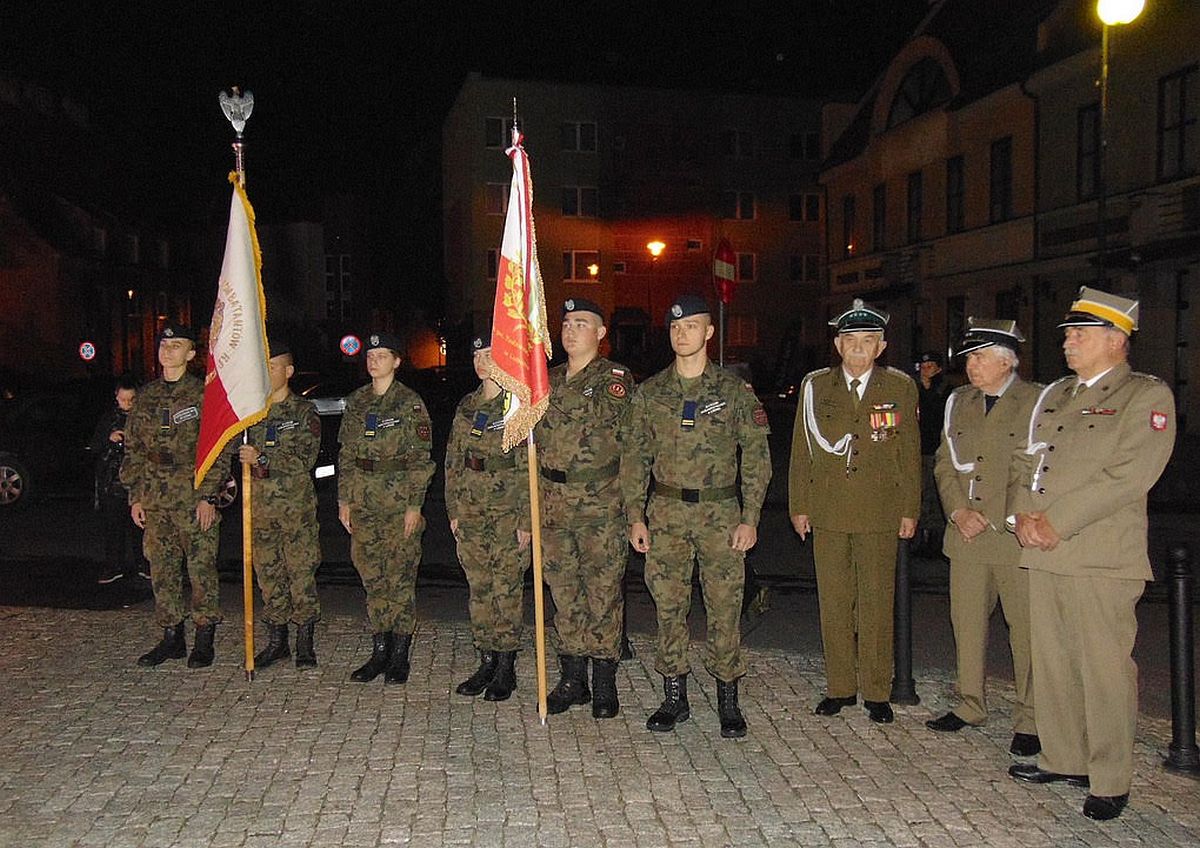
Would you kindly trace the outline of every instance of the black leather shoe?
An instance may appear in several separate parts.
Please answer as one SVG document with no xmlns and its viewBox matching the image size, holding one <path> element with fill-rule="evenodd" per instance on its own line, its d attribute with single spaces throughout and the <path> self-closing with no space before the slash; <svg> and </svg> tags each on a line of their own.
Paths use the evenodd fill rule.
<svg viewBox="0 0 1200 848">
<path fill-rule="evenodd" d="M 1105 821 L 1119 817 L 1127 804 L 1129 797 L 1128 793 L 1117 796 L 1098 796 L 1089 794 L 1086 799 L 1082 810 L 1084 815 L 1094 820 Z"/>
<path fill-rule="evenodd" d="M 295 662 L 296 668 L 312 668 L 318 665 L 317 658 L 315 654 L 314 635 L 315 621 L 310 621 L 297 627 Z"/>
<path fill-rule="evenodd" d="M 547 712 L 552 715 L 564 712 L 572 706 L 590 703 L 592 697 L 587 680 L 588 656 L 560 655 L 561 675 L 556 687 L 547 695 Z"/>
<path fill-rule="evenodd" d="M 268 624 L 269 639 L 267 645 L 254 658 L 255 669 L 264 669 L 280 660 L 290 658 L 290 649 L 288 635 L 288 625 L 285 623 L 280 625 Z"/>
<path fill-rule="evenodd" d="M 824 716 L 831 716 L 836 715 L 840 712 L 842 708 L 855 705 L 857 702 L 857 696 L 850 696 L 848 697 L 825 697 L 817 706 L 814 711 L 814 714 Z"/>
<path fill-rule="evenodd" d="M 214 642 L 216 623 L 210 623 L 196 626 L 195 639 L 192 651 L 187 660 L 187 667 L 193 669 L 210 667 L 213 663 L 215 658 Z"/>
<path fill-rule="evenodd" d="M 1070 786 L 1081 787 L 1088 787 L 1090 784 L 1088 775 L 1072 774 L 1065 774 L 1046 771 L 1033 764 L 1015 764 L 1008 769 L 1009 776 L 1018 781 L 1033 784 L 1045 784 L 1057 782 L 1064 782 Z"/>
<path fill-rule="evenodd" d="M 739 707 L 738 698 L 738 681 L 724 682 L 717 680 L 718 710 L 722 738 L 740 738 L 745 736 L 747 731 L 747 725 L 743 714 Z"/>
<path fill-rule="evenodd" d="M 179 659 L 187 656 L 187 651 L 184 633 L 184 626 L 181 622 L 173 626 L 165 627 L 163 631 L 163 637 L 151 650 L 138 658 L 137 665 L 144 667 L 154 667 L 169 659 Z"/>
<path fill-rule="evenodd" d="M 504 701 L 509 699 L 517 686 L 517 682 L 515 674 L 515 665 L 516 651 L 496 652 L 496 663 L 494 675 L 487 685 L 484 694 L 484 700 L 494 702 Z"/>
<path fill-rule="evenodd" d="M 497 652 L 483 650 L 480 654 L 480 664 L 476 671 L 468 678 L 457 686 L 456 693 L 464 696 L 475 697 L 485 691 L 495 674 L 498 658 Z"/>
<path fill-rule="evenodd" d="M 1036 734 L 1019 733 L 1014 734 L 1010 747 L 1010 753 L 1017 756 L 1028 757 L 1035 756 L 1041 752 L 1040 739 Z"/>
<path fill-rule="evenodd" d="M 661 705 L 647 720 L 647 729 L 654 732 L 669 732 L 674 730 L 676 725 L 688 720 L 690 716 L 690 706 L 687 699 L 687 675 L 664 677 L 663 683 L 664 699 Z"/>
<path fill-rule="evenodd" d="M 409 656 L 413 638 L 413 633 L 402 635 L 394 634 L 393 648 L 388 665 L 384 672 L 384 685 L 403 684 L 409 680 L 410 666 Z"/>
<path fill-rule="evenodd" d="M 617 667 L 617 661 L 607 659 L 591 657 L 592 679 L 592 716 L 597 719 L 606 719 L 616 717 L 619 713 L 620 707 L 615 678 Z"/>
<path fill-rule="evenodd" d="M 870 720 L 876 723 L 892 723 L 894 720 L 894 713 L 889 703 L 885 701 L 881 702 L 864 700 L 864 705 L 868 713 Z"/>
<path fill-rule="evenodd" d="M 351 681 L 363 683 L 372 681 L 388 667 L 393 649 L 394 643 L 394 635 L 390 632 L 377 632 L 372 635 L 372 653 L 367 662 L 351 673 Z"/>
<path fill-rule="evenodd" d="M 962 719 L 953 712 L 949 712 L 936 719 L 929 720 L 925 722 L 926 727 L 933 731 L 949 733 L 956 732 L 970 725 L 966 721 Z"/>
</svg>

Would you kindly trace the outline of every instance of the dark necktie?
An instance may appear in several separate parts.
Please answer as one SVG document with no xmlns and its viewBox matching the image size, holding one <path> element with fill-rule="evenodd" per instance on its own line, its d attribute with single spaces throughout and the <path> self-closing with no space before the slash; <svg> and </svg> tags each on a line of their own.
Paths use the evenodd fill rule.
<svg viewBox="0 0 1200 848">
<path fill-rule="evenodd" d="M 989 414 L 999 397 L 998 395 L 985 395 L 985 414 Z"/>
<path fill-rule="evenodd" d="M 852 397 L 852 401 L 855 407 L 859 406 L 860 399 L 859 392 L 858 392 L 861 382 L 858 378 L 853 378 L 850 382 L 849 386 L 850 386 L 849 390 Z"/>
</svg>

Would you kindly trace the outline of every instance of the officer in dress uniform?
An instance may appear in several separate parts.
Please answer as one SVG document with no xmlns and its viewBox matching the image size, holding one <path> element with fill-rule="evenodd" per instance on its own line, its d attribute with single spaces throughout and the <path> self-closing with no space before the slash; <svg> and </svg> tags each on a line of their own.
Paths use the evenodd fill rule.
<svg viewBox="0 0 1200 848">
<path fill-rule="evenodd" d="M 1082 812 L 1092 819 L 1107 820 L 1119 816 L 1127 804 L 1133 769 L 1133 749 L 1137 710 L 1137 669 L 1131 655 L 1137 632 L 1136 604 L 1152 574 L 1147 553 L 1147 494 L 1166 466 L 1175 442 L 1175 407 L 1172 393 L 1161 380 L 1129 369 L 1129 340 L 1138 323 L 1138 302 L 1084 286 L 1063 321 L 1065 358 L 1072 373 L 1047 387 L 1039 397 L 1027 425 L 1027 445 L 1016 452 L 1008 492 L 1008 511 L 1030 576 L 1032 664 L 1037 693 L 1036 719 L 1043 747 L 1037 764 L 1014 764 L 1008 773 L 1017 780 L 1039 784 L 1060 781 L 1091 788 Z"/>
<path fill-rule="evenodd" d="M 665 733 L 690 716 L 686 682 L 689 670 L 687 618 L 692 598 L 692 578 L 697 560 L 707 616 L 706 668 L 716 678 L 719 719 L 722 737 L 744 737 L 747 727 L 738 703 L 738 681 L 747 671 L 740 649 L 740 617 L 744 588 L 744 556 L 757 541 L 757 527 L 771 471 L 766 413 L 749 384 L 708 360 L 706 346 L 714 331 L 709 308 L 703 297 L 682 294 L 670 307 L 666 317 L 676 361 L 641 385 L 635 394 L 622 443 L 621 484 L 632 546 L 646 555 L 645 580 L 656 607 L 658 630 L 656 669 L 664 678 L 664 701 L 647 722 L 648 729 Z"/>
<path fill-rule="evenodd" d="M 620 655 L 624 606 L 622 589 L 628 554 L 618 476 L 620 462 L 618 433 L 632 397 L 633 383 L 627 368 L 599 355 L 599 347 L 606 334 L 603 310 L 591 300 L 578 297 L 563 301 L 561 342 L 568 360 L 549 370 L 550 406 L 535 430 L 539 446 L 545 574 L 556 608 L 554 623 L 560 651 L 561 678 L 547 697 L 547 712 L 554 714 L 591 701 L 593 718 L 614 718 L 620 710 L 615 675 Z M 587 674 L 590 658 L 593 685 L 589 692 Z"/>
<path fill-rule="evenodd" d="M 1016 372 L 1018 347 L 1024 340 L 1014 321 L 970 319 L 956 355 L 963 357 L 970 384 L 955 390 L 946 402 L 934 472 L 947 521 L 942 550 L 950 560 L 950 605 L 957 655 L 959 705 L 950 712 L 925 723 L 934 731 L 949 732 L 986 723 L 985 662 L 990 616 L 999 600 L 1008 625 L 1015 680 L 1014 735 L 1009 751 L 1018 756 L 1034 756 L 1040 749 L 1034 717 L 1034 695 L 1029 649 L 1029 602 L 1028 571 L 1019 567 L 1021 548 L 1005 526 L 1005 502 L 1012 451 L 1025 444 L 1027 423 L 1041 385 L 1023 382 Z"/>
<path fill-rule="evenodd" d="M 789 510 L 794 528 L 803 540 L 812 531 L 828 692 L 814 712 L 828 717 L 855 703 L 860 691 L 871 721 L 886 723 L 894 718 L 889 702 L 893 668 L 893 620 L 894 576 L 898 539 L 912 539 L 919 516 L 921 467 L 916 383 L 898 369 L 875 366 L 886 345 L 884 331 L 889 315 L 857 298 L 849 308 L 829 323 L 837 329 L 834 343 L 842 365 L 813 371 L 803 379 L 791 448 L 789 483 Z"/>
<path fill-rule="evenodd" d="M 424 522 L 421 511 L 434 467 L 431 457 L 431 420 L 419 395 L 394 378 L 401 361 L 398 351 L 401 341 L 391 333 L 379 332 L 368 336 L 365 358 L 371 382 L 348 395 L 340 430 L 338 501 L 339 520 L 351 535 L 351 556 L 367 593 L 367 613 L 373 632 L 371 658 L 350 676 L 356 682 L 369 682 L 384 672 L 385 683 L 405 684 L 410 672 L 409 654 L 415 627 L 415 586 Z"/>
<path fill-rule="evenodd" d="M 458 557 L 469 583 L 469 608 L 473 640 L 480 654 L 480 667 L 456 688 L 458 694 L 473 697 L 483 693 L 486 701 L 506 701 L 516 688 L 515 661 L 522 634 L 524 574 L 529 564 L 530 520 L 527 452 L 520 445 L 505 453 L 502 448 L 504 417 L 512 398 L 489 376 L 490 338 L 483 334 L 472 341 L 474 369 L 482 384 L 461 399 L 454 416 L 445 457 L 445 499 L 451 530 L 456 540 Z"/>
<path fill-rule="evenodd" d="M 143 552 L 150 563 L 156 622 L 164 629 L 162 639 L 137 662 L 147 667 L 187 656 L 183 622 L 190 612 L 196 627 L 195 643 L 187 663 L 190 668 L 210 667 L 214 659 L 215 628 L 221 619 L 216 561 L 218 538 L 217 492 L 226 475 L 221 462 L 214 462 L 197 492 L 193 486 L 194 464 L 205 381 L 188 371 L 188 363 L 195 358 L 195 332 L 189 327 L 176 323 L 165 324 L 159 337 L 158 359 L 163 375 L 140 390 L 128 418 L 120 481 L 129 491 L 130 514 L 135 524 L 144 530 Z M 190 601 L 183 596 L 184 563 L 192 591 Z"/>
<path fill-rule="evenodd" d="M 316 521 L 317 504 L 311 473 L 319 452 L 321 425 L 313 403 L 292 392 L 288 384 L 295 371 L 291 348 L 279 334 L 269 334 L 270 409 L 265 419 L 249 427 L 245 444 L 235 444 L 239 461 L 250 464 L 253 512 L 253 564 L 263 601 L 263 619 L 268 631 L 268 642 L 254 658 L 256 668 L 265 668 L 290 656 L 289 623 L 296 625 L 296 668 L 315 668 L 314 627 L 320 615 L 315 576 L 321 560 Z"/>
</svg>

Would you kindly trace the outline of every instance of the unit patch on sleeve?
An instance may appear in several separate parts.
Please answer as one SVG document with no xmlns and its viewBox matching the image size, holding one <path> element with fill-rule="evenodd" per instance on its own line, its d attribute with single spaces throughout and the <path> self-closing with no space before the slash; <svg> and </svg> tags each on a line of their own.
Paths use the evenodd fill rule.
<svg viewBox="0 0 1200 848">
<path fill-rule="evenodd" d="M 1157 431 L 1165 431 L 1168 423 L 1168 413 L 1152 410 L 1150 414 L 1150 425 L 1152 430 Z"/>
</svg>

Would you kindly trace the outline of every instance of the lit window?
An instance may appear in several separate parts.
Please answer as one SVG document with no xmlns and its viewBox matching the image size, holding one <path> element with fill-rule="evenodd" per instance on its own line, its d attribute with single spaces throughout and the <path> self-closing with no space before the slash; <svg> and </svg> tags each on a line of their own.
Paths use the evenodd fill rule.
<svg viewBox="0 0 1200 848">
<path fill-rule="evenodd" d="M 563 279 L 567 281 L 584 282 L 597 280 L 598 276 L 591 273 L 590 266 L 600 266 L 600 253 L 595 250 L 568 250 L 563 252 Z"/>
</svg>

